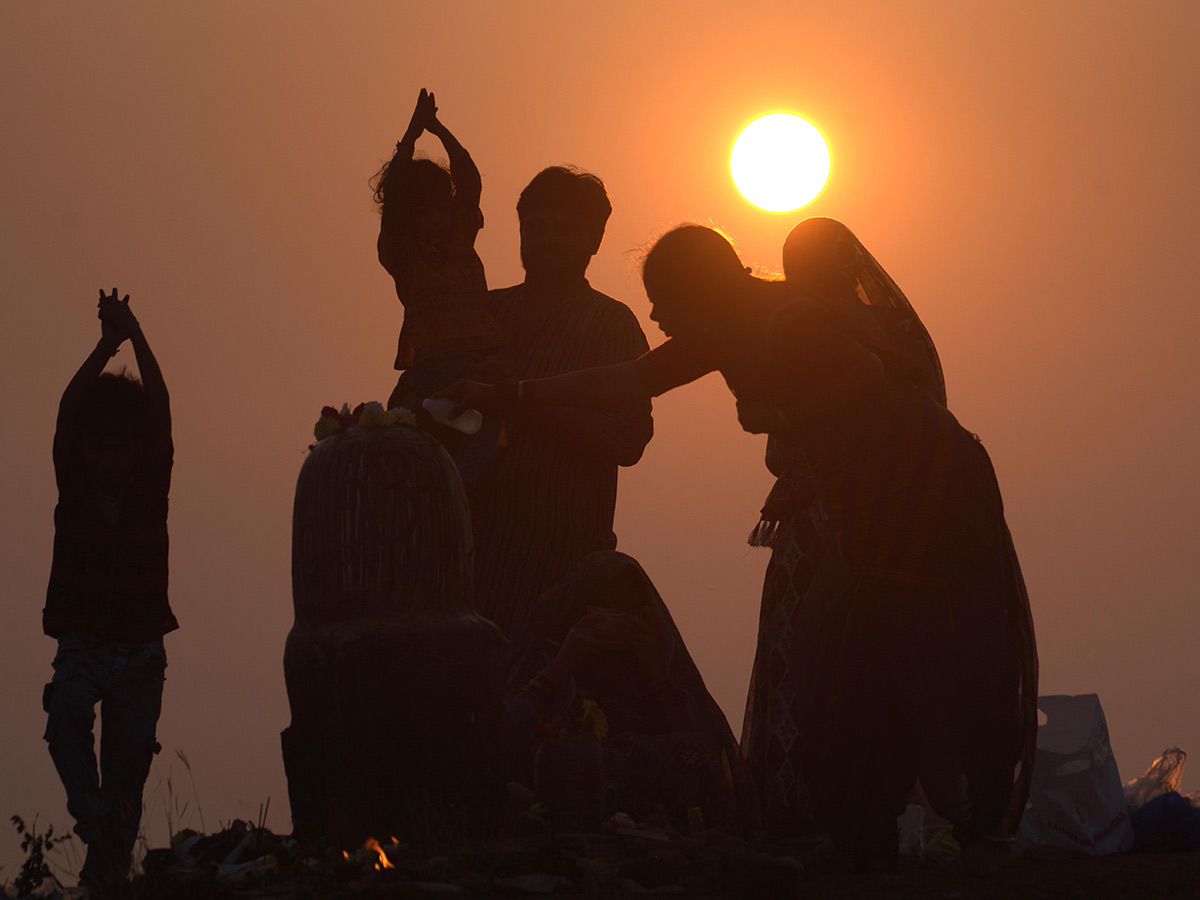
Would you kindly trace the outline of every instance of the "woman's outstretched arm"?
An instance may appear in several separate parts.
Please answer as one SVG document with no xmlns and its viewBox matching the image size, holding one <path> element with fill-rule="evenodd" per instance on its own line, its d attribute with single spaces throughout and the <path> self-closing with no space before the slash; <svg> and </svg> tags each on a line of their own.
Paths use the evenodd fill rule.
<svg viewBox="0 0 1200 900">
<path fill-rule="evenodd" d="M 551 377 L 504 384 L 487 384 L 463 380 L 432 396 L 437 399 L 448 399 L 457 403 L 448 418 L 456 418 L 468 409 L 486 410 L 514 402 L 523 407 L 559 407 L 612 408 L 644 402 L 697 379 L 715 370 L 717 366 L 703 346 L 673 338 L 635 360 L 579 370 Z"/>
<path fill-rule="evenodd" d="M 633 404 L 650 399 L 651 395 L 640 379 L 635 360 L 610 365 L 579 370 L 552 377 L 499 385 L 461 380 L 432 396 L 436 399 L 451 399 L 456 405 L 448 417 L 456 418 L 468 409 L 488 410 L 514 401 L 523 406 L 565 406 L 608 408 Z"/>
</svg>

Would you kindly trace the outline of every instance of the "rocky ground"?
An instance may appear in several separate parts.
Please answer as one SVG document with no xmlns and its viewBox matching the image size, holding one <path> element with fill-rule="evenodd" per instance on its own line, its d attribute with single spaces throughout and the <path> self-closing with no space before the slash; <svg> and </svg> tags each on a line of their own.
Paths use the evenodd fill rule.
<svg viewBox="0 0 1200 900">
<path fill-rule="evenodd" d="M 217 836 L 181 835 L 173 848 L 150 850 L 140 873 L 122 894 L 135 900 L 202 900 L 213 898 L 275 898 L 294 900 L 525 897 L 640 897 L 658 894 L 693 900 L 718 897 L 739 900 L 878 898 L 941 898 L 963 900 L 1002 898 L 1113 898 L 1200 898 L 1200 852 L 1152 854 L 1134 853 L 1103 858 L 1055 860 L 1017 859 L 988 879 L 966 873 L 950 851 L 904 860 L 894 872 L 850 873 L 822 861 L 812 846 L 752 846 L 739 839 L 712 832 L 687 838 L 649 829 L 611 827 L 604 833 L 572 834 L 539 833 L 501 841 L 436 847 L 413 847 L 391 842 L 352 851 L 300 847 L 289 839 L 237 823 Z M 48 882 L 37 896 L 69 898 L 81 895 Z"/>
</svg>

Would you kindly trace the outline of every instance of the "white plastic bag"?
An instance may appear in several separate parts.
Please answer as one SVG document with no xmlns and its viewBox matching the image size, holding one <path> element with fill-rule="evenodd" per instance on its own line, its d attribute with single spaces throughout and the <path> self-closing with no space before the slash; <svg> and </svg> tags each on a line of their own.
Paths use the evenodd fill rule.
<svg viewBox="0 0 1200 900">
<path fill-rule="evenodd" d="M 1165 793 L 1177 792 L 1181 785 L 1185 767 L 1186 753 L 1177 747 L 1169 747 L 1152 764 L 1144 774 L 1124 784 L 1124 794 L 1130 816 L 1149 801 Z"/>
<path fill-rule="evenodd" d="M 1043 696 L 1038 698 L 1038 707 L 1047 719 L 1038 729 L 1037 751 L 1029 798 L 1017 837 L 1018 848 L 1039 856 L 1099 856 L 1132 849 L 1134 837 L 1117 765 L 1112 753 L 1104 714 L 1096 694 Z"/>
</svg>

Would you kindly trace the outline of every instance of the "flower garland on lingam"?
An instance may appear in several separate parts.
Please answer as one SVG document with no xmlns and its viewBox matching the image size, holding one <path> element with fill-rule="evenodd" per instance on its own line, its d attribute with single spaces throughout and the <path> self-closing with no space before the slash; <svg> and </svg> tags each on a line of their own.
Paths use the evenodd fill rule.
<svg viewBox="0 0 1200 900">
<path fill-rule="evenodd" d="M 416 416 L 409 410 L 401 407 L 387 410 L 377 400 L 358 404 L 352 411 L 345 402 L 339 410 L 331 406 L 324 406 L 314 428 L 314 436 L 318 442 L 324 439 L 354 427 L 370 427 L 381 428 L 399 425 L 417 428 Z"/>
</svg>

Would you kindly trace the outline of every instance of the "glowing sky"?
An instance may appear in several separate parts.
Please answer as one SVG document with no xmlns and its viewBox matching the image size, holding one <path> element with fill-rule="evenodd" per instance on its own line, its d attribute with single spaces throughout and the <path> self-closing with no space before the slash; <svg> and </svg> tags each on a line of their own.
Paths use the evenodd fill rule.
<svg viewBox="0 0 1200 900">
<path fill-rule="evenodd" d="M 610 3 L 584 10 L 558 3 L 224 3 L 8 4 L 0 5 L 0 121 L 5 122 L 0 197 L 5 462 L 0 510 L 6 625 L 0 633 L 0 811 L 69 826 L 64 799 L 41 737 L 40 697 L 54 647 L 40 632 L 55 494 L 49 451 L 58 396 L 97 336 L 93 300 L 99 287 L 128 290 L 172 389 L 177 455 L 171 500 L 172 602 L 183 628 L 166 640 L 170 662 L 159 736 L 164 748 L 146 787 L 150 838 L 163 840 L 167 783 L 190 809 L 174 826 L 253 818 L 269 796 L 271 828 L 289 830 L 278 733 L 289 722 L 280 656 L 290 623 L 290 515 L 294 480 L 320 406 L 387 397 L 401 309 L 375 255 L 376 221 L 366 181 L 399 137 L 420 86 L 434 88 L 445 120 L 472 152 L 483 174 L 485 226 L 477 246 L 493 287 L 519 281 L 515 197 L 543 165 L 574 162 L 606 179 L 615 210 L 589 277 L 595 287 L 627 301 L 657 344 L 635 268 L 639 250 L 665 228 L 688 218 L 715 222 L 738 239 L 743 259 L 765 271 L 775 267 L 792 218 L 757 211 L 733 190 L 726 166 L 731 137 L 756 114 L 788 108 L 813 116 L 836 150 L 835 177 L 805 213 L 845 220 L 913 300 L 939 347 L 954 414 L 983 440 L 995 462 L 1037 622 L 1043 693 L 1099 692 L 1123 776 L 1132 778 L 1169 744 L 1200 753 L 1195 685 L 1200 684 L 1200 572 L 1193 563 L 1200 521 L 1198 309 L 1190 266 L 1200 234 L 1198 9 L 1193 3 L 988 5 L 951 2 L 802 4 Z M 767 554 L 744 545 L 771 481 L 762 464 L 763 439 L 740 433 L 725 385 L 713 377 L 655 402 L 656 436 L 638 467 L 623 471 L 616 524 L 621 548 L 639 558 L 662 592 L 714 694 L 739 732 Z M 0 829 L 0 881 L 20 854 L 16 834 Z M 175 751 L 191 760 L 195 793 Z"/>
</svg>

